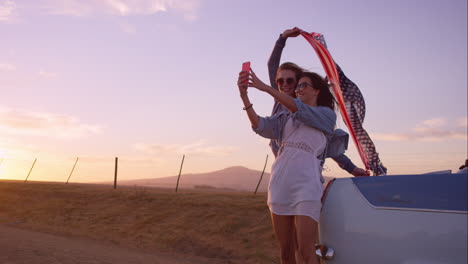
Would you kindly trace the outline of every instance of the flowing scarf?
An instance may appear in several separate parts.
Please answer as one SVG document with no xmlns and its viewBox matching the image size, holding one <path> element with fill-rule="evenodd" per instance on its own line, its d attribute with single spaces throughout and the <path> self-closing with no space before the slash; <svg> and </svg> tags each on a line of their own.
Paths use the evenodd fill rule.
<svg viewBox="0 0 468 264">
<path fill-rule="evenodd" d="M 365 117 L 365 104 L 364 99 L 357 85 L 347 78 L 340 67 L 336 64 L 328 51 L 323 35 L 318 33 L 308 33 L 301 30 L 301 35 L 312 45 L 319 58 L 325 71 L 334 93 L 339 106 L 340 112 L 344 121 L 350 132 L 352 138 L 358 150 L 359 155 L 367 170 L 372 170 L 375 175 L 385 175 L 387 170 L 383 165 L 380 160 L 374 144 L 370 137 L 362 125 Z"/>
</svg>

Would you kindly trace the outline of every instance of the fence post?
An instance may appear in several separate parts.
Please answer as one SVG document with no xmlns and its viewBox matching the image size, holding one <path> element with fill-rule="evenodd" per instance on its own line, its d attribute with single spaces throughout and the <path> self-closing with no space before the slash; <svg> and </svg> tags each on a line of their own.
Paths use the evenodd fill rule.
<svg viewBox="0 0 468 264">
<path fill-rule="evenodd" d="M 179 180 L 181 175 L 182 168 L 184 161 L 185 155 L 184 153 L 180 168 L 179 175 L 178 175 L 176 187 L 175 191 L 177 194 L 179 184 Z"/>
<path fill-rule="evenodd" d="M 118 188 L 117 187 L 117 179 L 118 163 L 118 157 L 115 157 L 115 166 L 114 181 L 114 189 Z"/>
<path fill-rule="evenodd" d="M 32 171 L 37 160 L 37 159 L 36 157 L 29 172 L 24 182 L 26 183 Z"/>
<path fill-rule="evenodd" d="M 68 178 L 66 182 L 67 185 L 69 181 L 69 180 L 72 175 L 73 172 L 78 161 L 79 157 L 78 156 L 73 166 Z"/>
<path fill-rule="evenodd" d="M 267 154 L 265 163 L 261 176 L 259 180 L 256 188 L 254 192 L 254 194 L 256 194 L 262 179 L 264 174 L 265 169 L 267 164 L 268 158 L 268 154 Z"/>
</svg>

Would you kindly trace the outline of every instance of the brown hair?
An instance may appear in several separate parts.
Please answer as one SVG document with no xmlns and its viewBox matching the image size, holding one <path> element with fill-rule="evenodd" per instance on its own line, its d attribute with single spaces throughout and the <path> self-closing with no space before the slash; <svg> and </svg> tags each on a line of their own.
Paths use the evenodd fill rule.
<svg viewBox="0 0 468 264">
<path fill-rule="evenodd" d="M 326 80 L 318 74 L 313 72 L 306 72 L 305 70 L 301 76 L 301 78 L 305 77 L 310 79 L 312 84 L 312 87 L 315 89 L 320 90 L 317 100 L 317 105 L 319 106 L 323 106 L 331 108 L 333 111 L 335 108 L 336 101 L 330 90 L 330 88 Z"/>
<path fill-rule="evenodd" d="M 281 64 L 278 69 L 276 73 L 276 76 L 278 76 L 279 72 L 283 70 L 290 70 L 294 72 L 295 73 L 296 81 L 298 81 L 304 71 L 303 69 L 296 64 L 291 62 L 286 62 L 282 64 Z"/>
</svg>

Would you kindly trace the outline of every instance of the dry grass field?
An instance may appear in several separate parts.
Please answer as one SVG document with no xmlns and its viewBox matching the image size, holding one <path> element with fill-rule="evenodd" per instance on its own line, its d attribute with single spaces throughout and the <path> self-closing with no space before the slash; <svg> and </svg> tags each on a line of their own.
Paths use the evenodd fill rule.
<svg viewBox="0 0 468 264">
<path fill-rule="evenodd" d="M 105 185 L 51 183 L 39 182 L 0 181 L 0 223 L 11 225 L 20 228 L 68 237 L 85 238 L 148 251 L 155 251 L 204 257 L 209 258 L 217 263 L 278 263 L 279 259 L 266 201 L 266 193 L 254 195 L 250 193 L 195 190 L 183 189 L 176 193 L 172 190 L 165 189 L 123 186 L 114 191 L 113 186 Z"/>
</svg>

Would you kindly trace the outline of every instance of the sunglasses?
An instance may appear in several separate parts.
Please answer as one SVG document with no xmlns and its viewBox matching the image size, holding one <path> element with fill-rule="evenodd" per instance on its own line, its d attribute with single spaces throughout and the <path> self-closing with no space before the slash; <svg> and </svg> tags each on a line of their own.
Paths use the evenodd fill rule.
<svg viewBox="0 0 468 264">
<path fill-rule="evenodd" d="M 298 91 L 296 90 L 301 90 L 307 87 L 307 86 L 311 86 L 312 88 L 312 84 L 310 84 L 306 82 L 301 82 L 303 83 L 298 84 L 295 90 Z"/>
<path fill-rule="evenodd" d="M 290 78 L 286 78 L 286 80 L 282 78 L 278 78 L 276 81 L 279 85 L 283 85 L 285 82 L 289 85 L 293 84 L 297 81 L 293 78 L 289 77 Z"/>
</svg>

